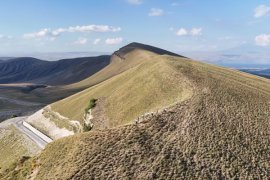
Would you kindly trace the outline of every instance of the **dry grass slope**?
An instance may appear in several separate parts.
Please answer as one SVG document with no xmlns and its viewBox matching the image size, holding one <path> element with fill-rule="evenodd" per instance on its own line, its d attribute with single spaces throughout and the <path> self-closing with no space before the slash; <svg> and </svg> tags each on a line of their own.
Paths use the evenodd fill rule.
<svg viewBox="0 0 270 180">
<path fill-rule="evenodd" d="M 166 56 L 167 63 L 182 76 L 179 80 L 186 79 L 192 88 L 193 96 L 175 105 L 168 110 L 155 115 L 139 124 L 127 125 L 116 128 L 89 132 L 58 140 L 48 145 L 39 158 L 40 166 L 36 179 L 128 179 L 210 179 L 214 178 L 241 179 L 268 179 L 270 175 L 270 105 L 270 81 L 266 79 L 257 77 L 236 71 L 174 57 Z"/>
<path fill-rule="evenodd" d="M 1 158 L 0 165 L 0 178 L 2 173 L 14 163 L 15 163 L 23 156 L 29 156 L 35 154 L 40 150 L 39 147 L 27 138 L 13 126 L 8 126 L 8 127 L 0 129 L 0 160 Z"/>
<path fill-rule="evenodd" d="M 151 52 L 140 50 L 134 50 L 125 56 L 125 60 L 121 60 L 117 67 L 127 68 L 127 63 L 132 64 L 127 70 L 99 84 L 53 104 L 51 109 L 71 119 L 81 120 L 82 124 L 84 114 L 84 110 L 87 106 L 90 99 L 94 98 L 98 99 L 103 98 L 104 102 L 105 114 L 109 120 L 109 127 L 114 127 L 132 122 L 138 116 L 151 111 L 156 111 L 164 107 L 171 105 L 176 102 L 182 101 L 188 98 L 192 95 L 192 90 L 186 79 L 180 72 L 176 70 L 169 64 L 166 56 L 159 56 Z M 118 72 L 118 70 L 114 70 L 114 72 Z"/>
</svg>

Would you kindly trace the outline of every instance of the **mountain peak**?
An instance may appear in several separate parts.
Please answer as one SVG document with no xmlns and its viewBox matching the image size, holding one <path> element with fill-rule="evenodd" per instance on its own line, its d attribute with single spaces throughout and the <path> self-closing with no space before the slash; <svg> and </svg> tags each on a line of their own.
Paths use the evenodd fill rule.
<svg viewBox="0 0 270 180">
<path fill-rule="evenodd" d="M 133 42 L 121 48 L 113 54 L 115 54 L 119 56 L 123 56 L 128 53 L 135 49 L 139 49 L 149 51 L 155 53 L 159 55 L 170 55 L 172 56 L 185 57 L 172 52 L 159 48 L 153 46 L 140 43 L 136 42 Z"/>
</svg>

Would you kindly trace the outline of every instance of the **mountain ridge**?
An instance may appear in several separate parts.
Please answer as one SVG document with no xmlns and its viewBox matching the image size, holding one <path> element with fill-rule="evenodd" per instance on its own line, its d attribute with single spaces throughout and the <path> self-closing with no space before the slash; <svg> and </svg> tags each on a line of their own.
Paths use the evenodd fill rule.
<svg viewBox="0 0 270 180">
<path fill-rule="evenodd" d="M 181 57 L 185 57 L 175 53 L 173 53 L 169 51 L 159 48 L 153 46 L 140 43 L 136 42 L 133 42 L 121 48 L 113 54 L 117 53 L 124 54 L 129 52 L 135 49 L 139 49 L 152 52 L 153 53 L 155 53 L 159 55 L 169 55 Z"/>
<path fill-rule="evenodd" d="M 5 61 L 0 64 L 0 83 L 4 84 L 11 83 L 27 83 L 27 82 L 40 84 L 53 85 L 61 85 L 73 83 L 84 79 L 90 76 L 96 72 L 103 68 L 109 64 L 109 56 L 99 56 L 97 57 L 76 58 L 72 59 L 65 59 L 57 61 L 46 61 L 28 57 L 11 59 Z"/>
<path fill-rule="evenodd" d="M 83 118 L 78 123 L 85 123 L 83 116 L 91 99 L 97 99 L 96 104 L 90 109 L 92 118 L 90 121 L 93 125 L 90 131 L 59 139 L 48 145 L 40 155 L 14 166 L 1 177 L 30 177 L 38 179 L 87 179 L 91 178 L 104 179 L 205 179 L 213 178 L 220 179 L 266 179 L 270 176 L 269 137 L 270 126 L 269 122 L 270 112 L 270 80 L 235 70 L 204 63 L 182 57 L 169 55 L 162 55 L 139 49 L 134 49 L 120 55 L 112 55 L 113 64 L 106 67 L 96 74 L 102 74 L 102 78 L 97 75 L 92 75 L 103 80 L 82 91 L 55 103 L 51 105 L 54 112 L 50 121 L 65 127 L 62 123 L 73 122 L 79 117 Z M 57 112 L 64 119 L 55 119 Z M 46 114 L 47 121 L 50 115 Z"/>
<path fill-rule="evenodd" d="M 252 69 L 240 69 L 241 71 L 249 73 L 263 77 L 270 79 L 270 69 L 266 68 L 267 69 L 254 69 L 250 68 Z"/>
</svg>

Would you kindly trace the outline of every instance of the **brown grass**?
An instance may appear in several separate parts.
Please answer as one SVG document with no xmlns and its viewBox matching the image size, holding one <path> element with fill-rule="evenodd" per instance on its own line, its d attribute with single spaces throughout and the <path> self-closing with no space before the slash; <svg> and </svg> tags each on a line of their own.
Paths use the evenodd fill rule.
<svg viewBox="0 0 270 180">
<path fill-rule="evenodd" d="M 36 145 L 26 137 L 19 131 L 13 126 L 12 125 L 2 129 L 1 127 L 0 132 L 0 160 L 1 158 L 0 165 L 0 174 L 4 173 L 5 170 L 18 161 L 21 157 L 26 156 L 34 155 L 35 154 L 40 150 L 38 146 Z"/>
<path fill-rule="evenodd" d="M 268 80 L 236 71 L 179 58 L 167 56 L 163 56 L 168 66 L 178 73 L 183 77 L 177 78 L 180 82 L 172 82 L 181 84 L 184 78 L 192 91 L 192 96 L 188 99 L 178 103 L 169 109 L 149 117 L 139 124 L 127 125 L 105 130 L 99 130 L 81 134 L 58 140 L 48 146 L 39 157 L 40 163 L 40 169 L 37 175 L 37 179 L 145 179 L 268 179 L 270 175 L 270 122 L 270 81 Z M 161 68 L 156 68 L 158 74 Z M 127 102 L 130 97 L 126 97 Z"/>
<path fill-rule="evenodd" d="M 104 102 L 105 116 L 108 117 L 109 122 L 108 123 L 109 127 L 114 127 L 132 122 L 138 116 L 151 111 L 156 111 L 161 108 L 171 105 L 176 102 L 186 99 L 191 96 L 192 92 L 191 88 L 186 79 L 179 72 L 172 68 L 162 56 L 158 56 L 152 53 L 143 51 L 139 54 L 143 55 L 144 61 L 137 65 L 114 77 L 95 86 L 85 90 L 61 101 L 57 102 L 52 105 L 52 109 L 69 118 L 79 120 L 82 122 L 84 115 L 84 110 L 87 106 L 90 99 L 95 98 L 95 99 L 104 98 Z M 136 58 L 134 56 L 133 59 L 126 59 L 126 61 L 131 61 Z"/>
</svg>

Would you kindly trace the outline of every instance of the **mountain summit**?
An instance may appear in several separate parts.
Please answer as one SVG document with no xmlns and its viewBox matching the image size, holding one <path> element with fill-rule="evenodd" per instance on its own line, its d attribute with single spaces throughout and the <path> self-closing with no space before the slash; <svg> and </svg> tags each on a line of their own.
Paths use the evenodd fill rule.
<svg viewBox="0 0 270 180">
<path fill-rule="evenodd" d="M 179 55 L 163 49 L 148 45 L 135 42 L 134 42 L 132 43 L 131 43 L 121 48 L 117 51 L 116 50 L 115 54 L 119 54 L 120 56 L 128 53 L 133 50 L 137 49 L 138 50 L 143 50 L 147 51 L 152 52 L 159 55 L 171 55 L 173 56 L 184 57 Z"/>
</svg>

